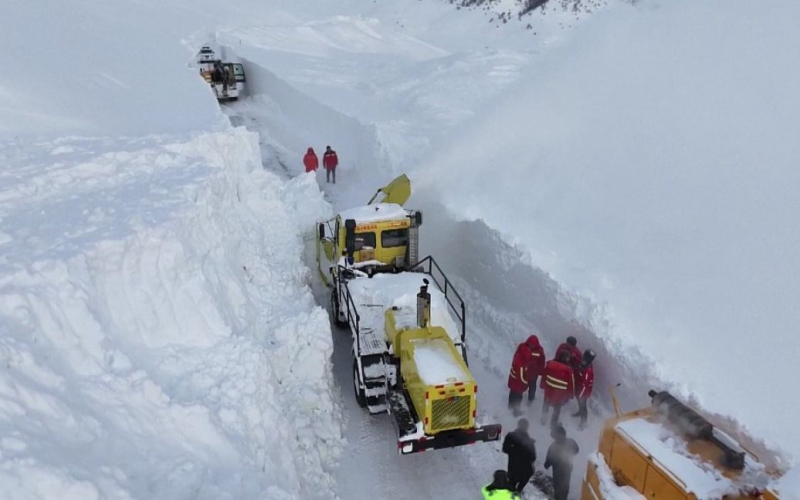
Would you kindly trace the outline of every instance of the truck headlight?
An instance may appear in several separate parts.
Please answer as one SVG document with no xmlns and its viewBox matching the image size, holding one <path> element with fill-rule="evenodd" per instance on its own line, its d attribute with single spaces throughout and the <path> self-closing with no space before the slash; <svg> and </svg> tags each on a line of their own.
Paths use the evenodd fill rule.
<svg viewBox="0 0 800 500">
<path fill-rule="evenodd" d="M 404 444 L 402 448 L 402 452 L 403 454 L 407 454 L 413 452 L 413 443 L 407 443 L 409 444 Z"/>
</svg>

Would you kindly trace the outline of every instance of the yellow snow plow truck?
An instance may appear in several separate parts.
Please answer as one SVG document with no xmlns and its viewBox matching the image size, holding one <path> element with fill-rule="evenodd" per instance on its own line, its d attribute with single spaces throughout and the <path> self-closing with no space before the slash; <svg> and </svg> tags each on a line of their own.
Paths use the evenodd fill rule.
<svg viewBox="0 0 800 500">
<path fill-rule="evenodd" d="M 422 212 L 402 208 L 410 193 L 409 179 L 403 175 L 377 192 L 368 205 L 343 211 L 332 219 L 318 225 L 317 258 L 321 278 L 332 288 L 330 312 L 335 323 L 350 330 L 352 340 L 354 396 L 358 404 L 373 414 L 390 413 L 397 432 L 398 453 L 407 454 L 500 439 L 500 424 L 480 425 L 476 422 L 478 386 L 468 367 L 466 353 L 465 303 L 434 259 L 429 256 L 420 260 L 418 254 L 418 230 L 422 222 Z"/>
<path fill-rule="evenodd" d="M 653 500 L 778 500 L 778 495 L 769 487 L 775 476 L 756 457 L 733 438 L 667 392 L 650 391 L 651 403 L 649 407 L 623 414 L 614 398 L 617 415 L 606 422 L 600 438 L 598 451 L 589 457 L 582 488 L 582 500 L 642 499 Z"/>
</svg>

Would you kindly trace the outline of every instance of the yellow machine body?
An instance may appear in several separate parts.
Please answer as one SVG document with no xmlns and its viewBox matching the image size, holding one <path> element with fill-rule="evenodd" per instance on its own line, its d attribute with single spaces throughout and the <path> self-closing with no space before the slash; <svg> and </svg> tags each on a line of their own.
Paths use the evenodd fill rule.
<svg viewBox="0 0 800 500">
<path fill-rule="evenodd" d="M 407 231 L 411 225 L 410 216 L 405 216 L 399 219 L 370 222 L 362 222 L 356 221 L 355 231 L 356 245 L 356 250 L 353 257 L 356 263 L 368 261 L 379 261 L 385 264 L 391 264 L 398 258 L 405 257 L 407 250 L 407 235 L 405 238 L 406 244 L 396 244 L 404 238 L 394 237 L 403 231 Z M 345 242 L 346 233 L 344 222 L 341 216 L 337 216 L 336 223 L 338 230 L 338 242 Z M 344 245 L 340 244 L 336 249 L 334 259 L 338 260 L 342 255 Z"/>
<path fill-rule="evenodd" d="M 386 337 L 393 349 L 394 356 L 398 357 L 403 382 L 426 435 L 433 435 L 445 431 L 457 429 L 469 430 L 474 428 L 477 400 L 477 385 L 459 351 L 444 328 L 438 326 L 419 328 L 398 328 L 393 309 L 387 309 L 385 319 Z M 430 363 L 417 363 L 424 358 Z M 423 366 L 433 366 L 433 371 Z"/>
<path fill-rule="evenodd" d="M 618 425 L 623 422 L 636 419 L 643 419 L 650 423 L 667 426 L 662 415 L 658 414 L 654 408 L 648 407 L 611 418 L 605 423 L 599 442 L 598 450 L 606 464 L 599 465 L 589 460 L 582 487 L 581 500 L 603 500 L 607 498 L 603 495 L 599 467 L 607 466 L 613 476 L 614 485 L 620 487 L 629 486 L 649 500 L 701 500 L 694 493 L 687 491 L 686 485 L 681 481 L 679 472 L 671 470 L 655 458 L 634 438 L 621 431 Z M 725 477 L 736 480 L 742 472 L 726 468 L 720 461 L 720 450 L 710 442 L 704 440 L 687 438 L 685 442 L 687 451 L 706 467 L 715 469 Z M 779 500 L 775 493 L 765 490 L 754 493 L 755 487 L 747 493 L 725 496 L 725 500 Z"/>
</svg>

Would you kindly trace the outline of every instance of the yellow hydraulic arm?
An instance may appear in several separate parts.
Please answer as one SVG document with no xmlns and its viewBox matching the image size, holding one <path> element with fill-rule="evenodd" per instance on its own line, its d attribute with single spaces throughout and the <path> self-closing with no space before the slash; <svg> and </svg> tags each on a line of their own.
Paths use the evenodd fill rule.
<svg viewBox="0 0 800 500">
<path fill-rule="evenodd" d="M 406 175 L 402 174 L 396 178 L 391 182 L 377 191 L 373 197 L 369 200 L 368 205 L 376 202 L 383 203 L 394 203 L 402 206 L 408 199 L 410 197 L 411 191 L 410 181 Z M 382 192 L 384 195 L 383 199 L 376 201 L 378 197 Z"/>
</svg>

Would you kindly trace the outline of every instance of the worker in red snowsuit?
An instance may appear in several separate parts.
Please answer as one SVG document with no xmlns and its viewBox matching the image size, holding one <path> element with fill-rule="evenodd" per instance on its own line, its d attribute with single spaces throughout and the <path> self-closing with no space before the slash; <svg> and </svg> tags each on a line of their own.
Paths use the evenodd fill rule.
<svg viewBox="0 0 800 500">
<path fill-rule="evenodd" d="M 576 396 L 579 406 L 578 411 L 572 417 L 580 417 L 579 430 L 585 429 L 588 415 L 587 402 L 592 393 L 594 380 L 594 376 L 592 363 L 596 356 L 594 351 L 587 349 L 583 354 L 583 358 L 579 369 L 576 375 Z"/>
<path fill-rule="evenodd" d="M 558 359 L 561 352 L 566 351 L 569 353 L 569 364 L 575 369 L 579 368 L 583 354 L 577 346 L 577 339 L 573 336 L 568 336 L 566 341 L 558 346 L 554 359 Z"/>
<path fill-rule="evenodd" d="M 531 335 L 526 342 L 531 351 L 531 363 L 529 371 L 529 380 L 528 403 L 529 407 L 535 399 L 538 378 L 544 374 L 546 360 L 544 350 L 539 341 L 538 337 L 535 335 Z"/>
<path fill-rule="evenodd" d="M 304 166 L 306 172 L 313 172 L 317 170 L 319 166 L 319 162 L 317 157 L 312 147 L 309 147 L 303 159 Z"/>
<path fill-rule="evenodd" d="M 560 415 L 561 407 L 575 395 L 575 372 L 569 363 L 570 355 L 568 351 L 561 351 L 556 359 L 547 362 L 540 386 L 544 389 L 544 401 L 541 418 L 541 425 L 545 424 L 550 407 L 554 408 L 551 420 L 551 427 L 555 427 L 558 423 Z"/>
<path fill-rule="evenodd" d="M 523 343 L 519 344 L 512 360 L 512 364 L 508 380 L 509 395 L 508 406 L 513 412 L 515 416 L 521 415 L 520 404 L 525 390 L 529 391 L 529 401 L 535 397 L 535 384 L 536 378 L 541 372 L 540 366 L 543 362 L 544 358 L 543 350 L 536 335 L 532 335 Z"/>
<path fill-rule="evenodd" d="M 326 170 L 326 182 L 330 182 L 332 175 L 334 185 L 336 182 L 336 168 L 338 165 L 338 157 L 336 152 L 332 150 L 330 146 L 327 146 L 325 152 L 323 156 L 323 165 Z"/>
</svg>

